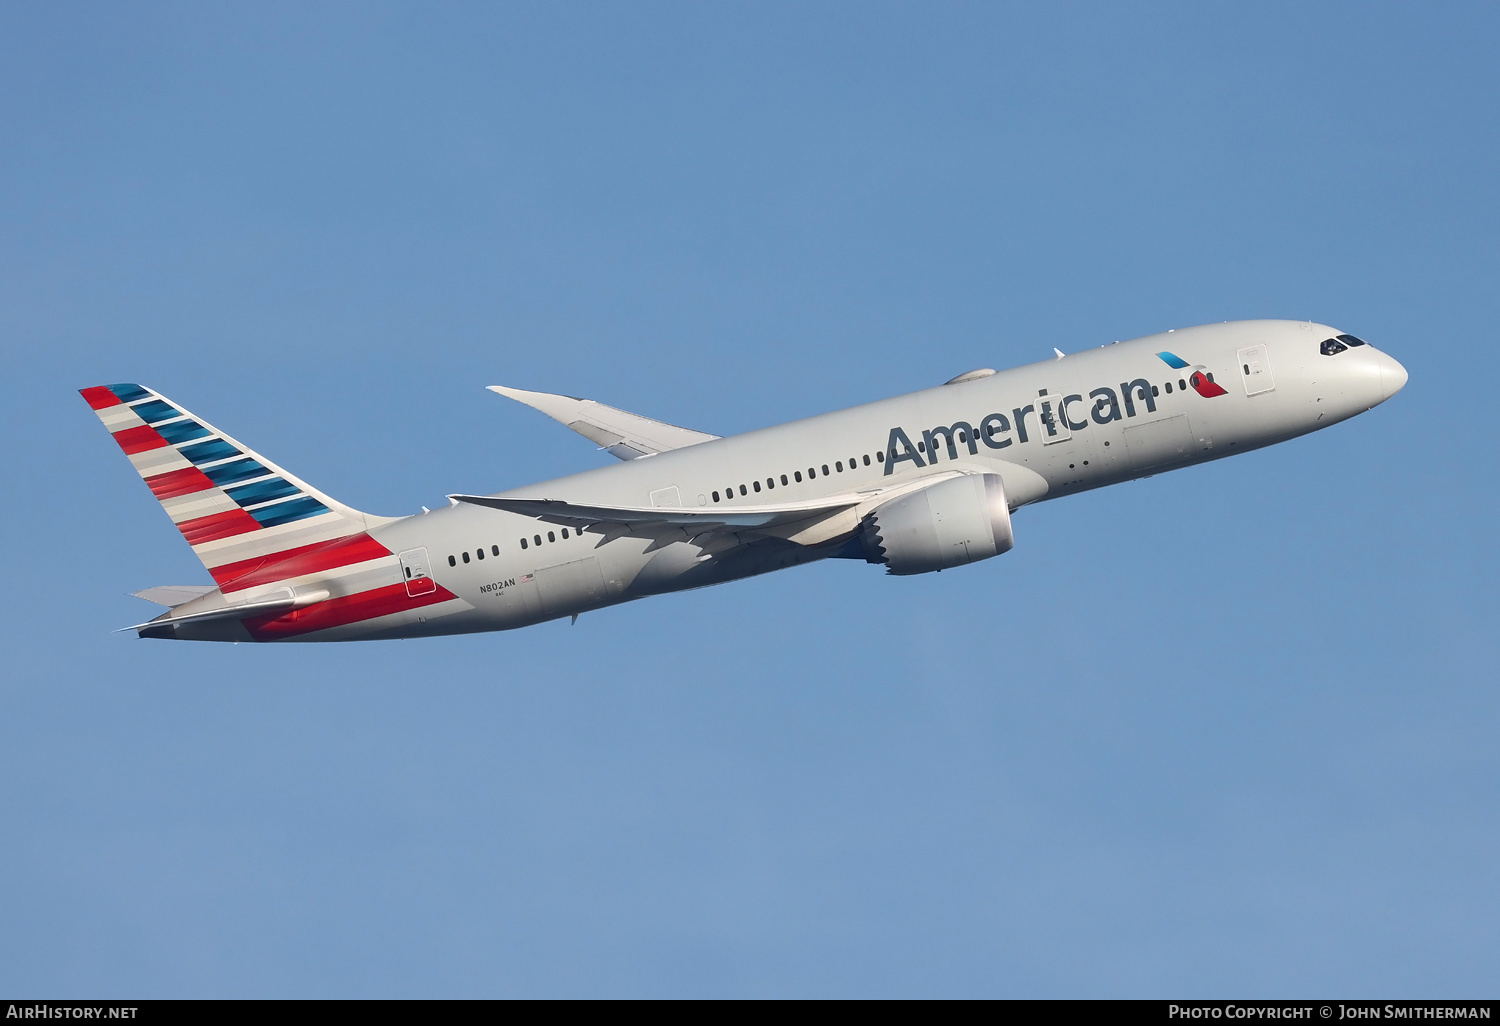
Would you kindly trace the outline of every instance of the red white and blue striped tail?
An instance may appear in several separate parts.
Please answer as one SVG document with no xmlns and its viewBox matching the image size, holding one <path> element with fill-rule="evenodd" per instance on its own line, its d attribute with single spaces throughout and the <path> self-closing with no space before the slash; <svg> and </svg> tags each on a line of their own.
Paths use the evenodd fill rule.
<svg viewBox="0 0 1500 1026">
<path fill-rule="evenodd" d="M 136 383 L 81 388 L 81 395 L 89 403 L 220 587 L 227 592 L 261 584 L 273 566 L 279 579 L 290 571 L 313 572 L 320 566 L 338 566 L 391 555 L 364 532 L 389 520 L 368 516 L 330 498 L 166 398 Z"/>
</svg>

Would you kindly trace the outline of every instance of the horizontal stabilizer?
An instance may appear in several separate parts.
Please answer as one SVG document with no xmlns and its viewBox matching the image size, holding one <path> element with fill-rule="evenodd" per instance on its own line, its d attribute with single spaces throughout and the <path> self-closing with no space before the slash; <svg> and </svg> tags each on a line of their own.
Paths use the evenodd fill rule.
<svg viewBox="0 0 1500 1026">
<path fill-rule="evenodd" d="M 285 610 L 304 607 L 328 599 L 329 593 L 325 588 L 312 592 L 294 592 L 290 589 L 285 589 L 278 594 L 254 601 L 234 604 L 188 614 L 176 615 L 165 614 L 150 621 L 118 630 L 137 630 L 189 623 L 197 623 L 220 620 L 236 620 L 279 610 Z"/>
<path fill-rule="evenodd" d="M 171 607 L 178 606 L 216 590 L 213 585 L 195 585 L 191 586 L 163 586 L 150 588 L 132 593 L 134 596 L 156 604 Z"/>
<path fill-rule="evenodd" d="M 592 400 L 513 388 L 496 385 L 488 389 L 535 408 L 592 441 L 621 460 L 629 460 L 716 439 L 720 436 L 687 429 L 620 410 Z"/>
</svg>

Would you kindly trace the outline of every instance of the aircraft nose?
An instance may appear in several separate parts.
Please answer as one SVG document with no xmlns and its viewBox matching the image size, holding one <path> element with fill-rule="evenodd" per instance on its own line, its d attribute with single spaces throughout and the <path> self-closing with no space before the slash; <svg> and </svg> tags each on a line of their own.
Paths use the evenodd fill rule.
<svg viewBox="0 0 1500 1026">
<path fill-rule="evenodd" d="M 1404 387 L 1408 380 L 1408 374 L 1403 365 L 1385 353 L 1378 353 L 1383 400 L 1389 398 Z"/>
</svg>

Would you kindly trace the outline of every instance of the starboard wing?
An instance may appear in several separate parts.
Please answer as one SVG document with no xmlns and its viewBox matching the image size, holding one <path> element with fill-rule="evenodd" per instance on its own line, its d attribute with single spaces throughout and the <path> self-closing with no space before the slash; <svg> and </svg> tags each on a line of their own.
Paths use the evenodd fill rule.
<svg viewBox="0 0 1500 1026">
<path fill-rule="evenodd" d="M 495 385 L 490 390 L 535 408 L 592 441 L 618 459 L 629 460 L 716 439 L 720 436 L 684 428 L 614 408 L 593 400 Z"/>
</svg>

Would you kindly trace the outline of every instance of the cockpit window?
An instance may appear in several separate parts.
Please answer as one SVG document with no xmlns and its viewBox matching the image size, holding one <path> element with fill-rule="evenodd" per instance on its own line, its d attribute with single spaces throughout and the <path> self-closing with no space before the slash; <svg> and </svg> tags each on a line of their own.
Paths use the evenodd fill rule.
<svg viewBox="0 0 1500 1026">
<path fill-rule="evenodd" d="M 1337 338 L 1331 338 L 1322 342 L 1320 346 L 1320 352 L 1326 356 L 1332 356 L 1346 351 L 1348 347 Z"/>
<path fill-rule="evenodd" d="M 1342 342 L 1349 347 L 1365 346 L 1367 343 L 1353 335 L 1343 334 L 1336 337 L 1338 341 Z"/>
</svg>

